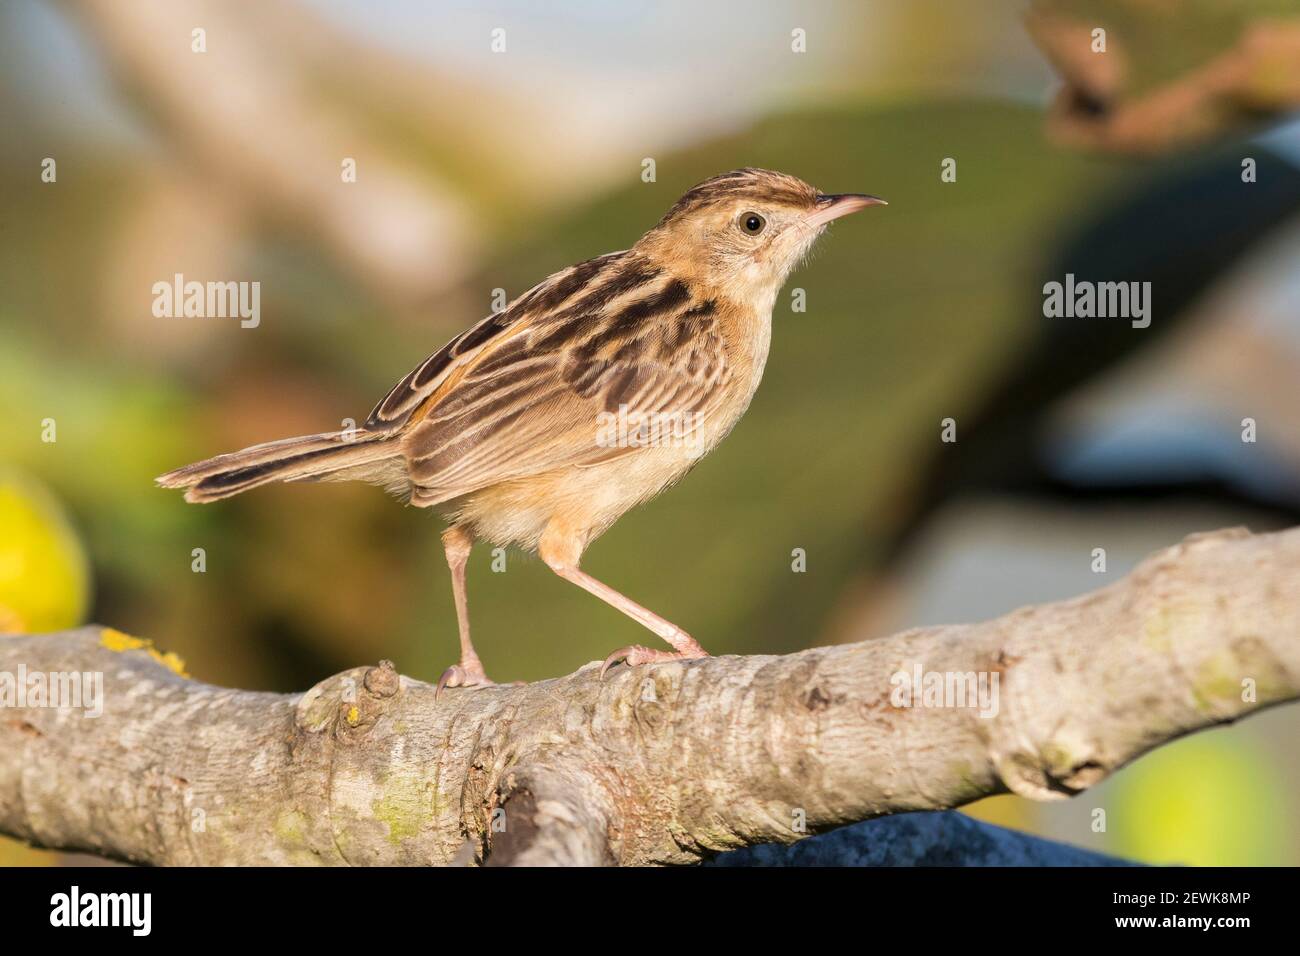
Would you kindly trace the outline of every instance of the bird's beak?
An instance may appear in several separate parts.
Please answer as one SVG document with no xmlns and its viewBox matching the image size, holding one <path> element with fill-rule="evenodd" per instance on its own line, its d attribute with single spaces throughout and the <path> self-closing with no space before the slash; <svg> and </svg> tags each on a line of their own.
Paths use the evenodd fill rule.
<svg viewBox="0 0 1300 956">
<path fill-rule="evenodd" d="M 812 226 L 822 226 L 833 220 L 873 205 L 887 205 L 886 201 L 878 197 L 862 194 L 818 195 L 814 210 L 805 217 L 805 223 Z"/>
</svg>

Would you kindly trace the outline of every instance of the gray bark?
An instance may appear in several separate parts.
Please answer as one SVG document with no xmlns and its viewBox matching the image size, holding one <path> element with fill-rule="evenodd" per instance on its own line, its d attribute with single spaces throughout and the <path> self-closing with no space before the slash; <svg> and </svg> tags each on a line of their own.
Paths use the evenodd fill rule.
<svg viewBox="0 0 1300 956">
<path fill-rule="evenodd" d="M 524 686 L 452 690 L 435 702 L 431 686 L 398 675 L 388 663 L 345 671 L 300 694 L 257 693 L 211 687 L 180 675 L 153 650 L 102 628 L 0 639 L 0 673 L 99 672 L 104 682 L 103 716 L 31 705 L 0 708 L 0 831 L 42 845 L 155 864 L 449 864 L 458 862 L 680 864 L 756 844 L 788 844 L 820 831 L 901 811 L 944 809 L 1008 790 L 1042 800 L 1078 793 L 1158 744 L 1296 698 L 1300 671 L 1300 529 L 1256 537 L 1239 530 L 1196 536 L 1151 557 L 1127 578 L 1080 598 L 1020 610 L 986 623 L 910 630 L 889 638 L 777 656 L 723 657 L 612 671 L 602 682 L 593 663 L 565 677 Z M 929 672 L 996 675 L 1001 693 L 996 715 L 961 706 L 902 706 L 890 678 L 916 665 Z"/>
</svg>

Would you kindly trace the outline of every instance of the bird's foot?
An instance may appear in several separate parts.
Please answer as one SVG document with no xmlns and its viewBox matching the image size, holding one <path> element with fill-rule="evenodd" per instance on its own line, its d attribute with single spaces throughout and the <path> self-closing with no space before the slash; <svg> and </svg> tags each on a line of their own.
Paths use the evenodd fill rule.
<svg viewBox="0 0 1300 956">
<path fill-rule="evenodd" d="M 620 648 L 609 655 L 602 664 L 600 675 L 602 679 L 612 666 L 621 661 L 630 667 L 645 664 L 681 660 L 689 660 L 709 657 L 708 653 L 697 645 L 693 648 L 683 651 L 669 651 L 652 649 L 639 645 L 632 645 Z"/>
<path fill-rule="evenodd" d="M 496 682 L 492 681 L 486 674 L 481 662 L 475 658 L 449 667 L 443 672 L 437 683 L 435 691 L 435 701 L 439 696 L 446 687 L 471 687 L 496 686 Z"/>
</svg>

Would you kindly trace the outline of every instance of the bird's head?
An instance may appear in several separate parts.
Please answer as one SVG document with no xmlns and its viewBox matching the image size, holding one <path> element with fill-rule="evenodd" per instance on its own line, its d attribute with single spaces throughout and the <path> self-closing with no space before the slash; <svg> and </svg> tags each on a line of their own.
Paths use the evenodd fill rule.
<svg viewBox="0 0 1300 956">
<path fill-rule="evenodd" d="M 666 263 L 673 271 L 735 300 L 744 301 L 759 296 L 773 297 L 832 220 L 872 205 L 884 205 L 884 200 L 864 194 L 826 195 L 794 176 L 762 169 L 746 168 L 716 176 L 693 187 L 677 201 L 660 222 L 637 243 L 640 250 Z"/>
</svg>

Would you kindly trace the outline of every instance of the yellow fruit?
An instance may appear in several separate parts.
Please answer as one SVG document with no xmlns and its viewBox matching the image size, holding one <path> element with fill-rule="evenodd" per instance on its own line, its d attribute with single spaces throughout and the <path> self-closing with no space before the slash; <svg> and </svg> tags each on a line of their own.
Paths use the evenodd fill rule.
<svg viewBox="0 0 1300 956">
<path fill-rule="evenodd" d="M 1146 863 L 1231 866 L 1252 865 L 1295 865 L 1287 850 L 1292 838 L 1285 786 L 1268 755 L 1250 741 L 1244 727 L 1195 735 L 1158 749 L 1117 774 L 1107 805 L 1112 841 L 1110 851 Z"/>
<path fill-rule="evenodd" d="M 71 627 L 81 622 L 89 601 L 89 573 L 85 553 L 62 508 L 54 497 L 33 481 L 9 472 L 0 472 L 0 633 L 36 633 Z"/>
</svg>

